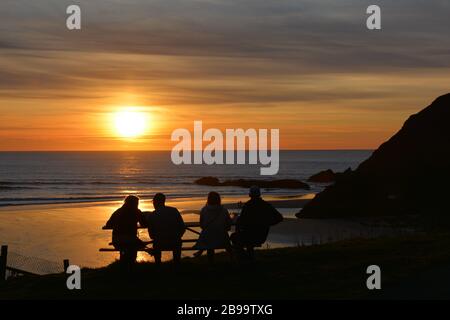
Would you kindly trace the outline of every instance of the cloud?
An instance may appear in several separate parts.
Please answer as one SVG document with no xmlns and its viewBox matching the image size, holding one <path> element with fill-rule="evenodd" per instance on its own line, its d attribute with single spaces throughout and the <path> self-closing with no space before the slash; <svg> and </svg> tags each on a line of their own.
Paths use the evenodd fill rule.
<svg viewBox="0 0 450 320">
<path fill-rule="evenodd" d="M 0 7 L 1 34 L 0 45 L 0 91 L 3 99 L 40 99 L 45 100 L 106 99 L 115 92 L 130 88 L 153 102 L 164 105 L 192 105 L 239 104 L 250 108 L 257 105 L 271 107 L 285 104 L 365 99 L 392 98 L 407 91 L 405 83 L 400 87 L 394 83 L 385 86 L 382 79 L 392 80 L 392 72 L 415 81 L 425 74 L 429 78 L 450 68 L 449 3 L 445 0 L 418 0 L 376 1 L 382 8 L 382 30 L 374 32 L 365 28 L 365 11 L 371 0 L 264 0 L 130 0 L 126 1 L 116 0 L 93 1 L 53 0 L 30 1 L 22 0 L 2 0 Z M 65 26 L 66 6 L 76 3 L 82 7 L 82 31 L 68 31 Z M 363 87 L 353 78 L 360 73 L 366 80 Z"/>
<path fill-rule="evenodd" d="M 5 43 L 14 43 L 14 47 L 32 48 L 36 50 L 63 50 L 87 52 L 132 53 L 151 55 L 172 55 L 206 57 L 240 57 L 290 60 L 292 65 L 313 64 L 318 70 L 324 62 L 327 68 L 343 70 L 348 67 L 359 68 L 364 64 L 368 68 L 374 65 L 420 67 L 449 66 L 448 56 L 436 57 L 433 51 L 448 47 L 450 40 L 446 35 L 450 27 L 450 23 L 447 18 L 449 6 L 445 1 L 433 0 L 425 2 L 419 0 L 379 1 L 383 15 L 383 30 L 379 32 L 370 32 L 365 28 L 366 10 L 371 1 L 349 0 L 344 1 L 318 0 L 297 1 L 293 0 L 270 0 L 264 1 L 248 0 L 198 1 L 189 0 L 127 1 L 77 1 L 82 8 L 83 28 L 82 32 L 71 32 L 65 29 L 65 7 L 74 1 L 45 0 L 31 6 L 29 0 L 2 1 L 0 16 L 9 35 Z M 339 64 L 332 57 L 338 58 Z"/>
</svg>

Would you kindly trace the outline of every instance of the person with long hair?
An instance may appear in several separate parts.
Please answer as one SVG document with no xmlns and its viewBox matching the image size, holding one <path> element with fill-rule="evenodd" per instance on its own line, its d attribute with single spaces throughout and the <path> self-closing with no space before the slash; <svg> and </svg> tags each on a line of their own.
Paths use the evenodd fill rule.
<svg viewBox="0 0 450 320">
<path fill-rule="evenodd" d="M 214 250 L 221 248 L 225 249 L 231 254 L 231 246 L 228 231 L 231 229 L 232 221 L 227 209 L 221 204 L 221 198 L 218 192 L 209 192 L 206 205 L 201 209 L 200 216 L 200 221 L 201 233 L 197 242 L 194 247 L 195 248 L 200 250 L 193 255 L 200 256 L 204 250 L 207 250 L 208 259 L 212 263 L 214 256 Z"/>
</svg>

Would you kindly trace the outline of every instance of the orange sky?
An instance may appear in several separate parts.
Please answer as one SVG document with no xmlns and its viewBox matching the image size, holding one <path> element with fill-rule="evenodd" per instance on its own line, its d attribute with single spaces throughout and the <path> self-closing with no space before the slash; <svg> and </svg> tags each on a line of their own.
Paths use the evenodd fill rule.
<svg viewBox="0 0 450 320">
<path fill-rule="evenodd" d="M 215 1 L 201 5 L 193 0 L 171 6 L 170 2 L 133 0 L 131 7 L 120 4 L 106 12 L 100 3 L 81 1 L 86 23 L 81 31 L 67 31 L 64 24 L 66 1 L 44 0 L 39 5 L 20 0 L 1 2 L 0 7 L 1 32 L 0 48 L 0 150 L 170 150 L 176 144 L 170 141 L 171 132 L 178 128 L 192 129 L 194 120 L 202 120 L 204 128 L 280 129 L 280 148 L 286 149 L 374 149 L 397 131 L 408 116 L 427 106 L 434 98 L 447 92 L 450 73 L 448 51 L 443 50 L 449 42 L 444 27 L 449 23 L 437 4 L 426 12 L 414 0 L 409 18 L 414 20 L 414 13 L 432 16 L 436 24 L 422 23 L 419 29 L 405 29 L 400 8 L 391 3 L 392 15 L 400 19 L 378 34 L 366 32 L 359 13 L 363 8 L 355 0 L 351 10 L 332 5 L 329 11 L 321 9 L 326 2 L 268 1 L 265 5 L 252 1 L 231 2 Z M 149 130 L 139 139 L 126 139 L 119 137 L 111 120 L 111 114 L 127 107 L 134 107 L 150 115 Z M 262 20 L 254 19 L 256 13 Z M 278 8 L 267 7 L 269 3 Z"/>
</svg>

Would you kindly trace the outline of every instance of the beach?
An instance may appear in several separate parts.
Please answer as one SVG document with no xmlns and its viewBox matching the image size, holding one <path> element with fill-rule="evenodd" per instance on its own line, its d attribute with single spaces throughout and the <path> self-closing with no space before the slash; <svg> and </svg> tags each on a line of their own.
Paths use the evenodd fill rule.
<svg viewBox="0 0 450 320">
<path fill-rule="evenodd" d="M 238 214 L 243 203 L 248 200 L 248 189 L 237 186 L 209 186 L 194 184 L 200 177 L 217 176 L 221 181 L 236 179 L 261 179 L 258 167 L 245 165 L 211 166 L 206 165 L 176 166 L 170 163 L 170 152 L 134 152 L 0 152 L 0 159 L 3 165 L 0 169 L 0 242 L 9 246 L 8 261 L 19 269 L 39 273 L 50 273 L 61 269 L 63 259 L 69 259 L 70 263 L 93 268 L 105 266 L 117 259 L 119 254 L 112 252 L 99 252 L 100 248 L 110 247 L 111 231 L 101 229 L 110 216 L 121 204 L 126 195 L 132 194 L 140 196 L 140 207 L 142 211 L 153 211 L 151 200 L 156 191 L 167 195 L 167 204 L 178 208 L 186 222 L 198 222 L 200 209 L 204 206 L 208 191 L 220 192 L 224 206 L 233 214 Z M 294 216 L 305 204 L 324 188 L 327 184 L 309 182 L 310 189 L 262 188 L 263 197 L 274 205 L 284 215 L 284 221 L 271 229 L 268 239 L 261 249 L 268 248 L 308 245 L 363 235 L 369 235 L 374 232 L 357 222 L 344 220 L 326 220 L 298 219 Z M 354 151 L 280 151 L 281 167 L 276 179 L 296 179 L 307 182 L 308 177 L 322 170 L 330 168 L 336 171 L 342 171 L 349 167 L 354 168 L 371 152 L 366 150 Z M 138 255 L 138 261 L 153 261 L 152 257 L 141 251 Z M 147 229 L 139 229 L 139 237 L 144 240 L 149 240 Z M 165 251 L 162 258 L 166 261 L 171 259 L 171 253 Z M 183 257 L 191 257 L 194 251 L 183 251 Z M 196 237 L 192 232 L 186 232 L 184 239 Z"/>
<path fill-rule="evenodd" d="M 119 255 L 109 252 L 98 252 L 99 248 L 107 247 L 111 239 L 111 231 L 101 229 L 114 210 L 120 206 L 126 195 L 132 194 L 140 196 L 140 208 L 144 211 L 153 211 L 151 200 L 156 191 L 167 194 L 168 205 L 178 207 L 186 222 L 199 221 L 198 213 L 205 203 L 208 192 L 215 191 L 220 193 L 223 203 L 231 213 L 238 213 L 241 204 L 247 200 L 248 189 L 237 186 L 208 186 L 195 184 L 196 179 L 216 175 L 221 181 L 240 179 L 261 179 L 258 166 L 244 165 L 208 165 L 176 166 L 170 160 L 170 151 L 129 151 L 124 152 L 0 152 L 0 242 L 9 246 L 9 263 L 18 263 L 21 267 L 36 269 L 36 265 L 44 266 L 37 271 L 44 273 L 61 268 L 63 259 L 69 259 L 71 263 L 89 267 L 101 267 L 113 262 Z M 286 220 L 273 228 L 264 247 L 297 246 L 360 233 L 360 226 L 354 222 L 299 220 L 294 215 L 313 197 L 324 188 L 327 184 L 308 182 L 310 189 L 262 188 L 263 197 L 274 205 L 283 215 Z M 306 182 L 311 175 L 326 169 L 342 171 L 350 167 L 354 168 L 370 154 L 370 150 L 339 150 L 293 151 L 281 150 L 280 155 L 280 171 L 275 179 L 297 179 Z M 153 260 L 147 253 L 139 253 L 138 260 Z M 140 238 L 148 240 L 147 229 L 140 229 Z M 171 258 L 171 254 L 166 252 L 162 259 L 167 260 Z M 192 251 L 185 251 L 182 256 L 190 256 Z M 187 232 L 185 237 L 193 237 L 193 233 Z"/>
<path fill-rule="evenodd" d="M 9 245 L 10 255 L 21 257 L 30 257 L 38 262 L 43 261 L 42 273 L 45 273 L 45 265 L 62 264 L 63 259 L 69 259 L 71 264 L 95 268 L 107 265 L 118 258 L 118 254 L 113 252 L 98 252 L 99 248 L 107 247 L 111 239 L 111 230 L 102 230 L 102 227 L 115 209 L 122 205 L 119 200 L 109 202 L 54 204 L 12 206 L 0 208 L 0 232 L 2 236 L 2 244 Z M 268 240 L 261 249 L 268 248 L 308 245 L 322 243 L 360 236 L 374 236 L 387 231 L 381 229 L 375 232 L 370 228 L 356 221 L 344 220 L 334 220 L 298 219 L 293 215 L 314 195 L 295 197 L 270 197 L 266 198 L 285 216 L 284 221 L 271 229 Z M 191 222 L 198 221 L 199 217 L 198 213 L 205 201 L 203 198 L 179 199 L 169 199 L 167 204 L 179 208 L 185 222 Z M 236 197 L 223 200 L 230 212 L 239 213 L 239 202 L 246 201 L 246 197 Z M 153 207 L 149 200 L 142 200 L 140 206 L 143 211 L 152 211 Z M 153 261 L 152 257 L 142 251 L 138 257 L 138 261 Z M 149 240 L 147 229 L 139 229 L 139 237 L 144 240 Z M 163 260 L 170 260 L 172 255 L 166 251 L 163 255 Z M 192 251 L 183 252 L 183 257 L 192 256 Z M 196 237 L 191 233 L 186 231 L 185 238 Z"/>
</svg>

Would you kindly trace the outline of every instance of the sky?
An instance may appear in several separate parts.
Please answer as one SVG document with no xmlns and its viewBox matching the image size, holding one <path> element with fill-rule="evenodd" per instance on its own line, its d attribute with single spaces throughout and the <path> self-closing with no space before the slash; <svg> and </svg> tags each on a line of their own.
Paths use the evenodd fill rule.
<svg viewBox="0 0 450 320">
<path fill-rule="evenodd" d="M 427 106 L 438 96 L 449 92 L 450 64 L 450 2 L 446 0 L 339 0 L 112 0 L 92 1 L 56 0 L 1 0 L 0 8 L 0 151 L 19 150 L 168 150 L 176 144 L 170 140 L 172 131 L 179 128 L 193 129 L 193 121 L 202 120 L 204 128 L 279 129 L 281 149 L 373 149 L 394 134 L 409 116 Z M 114 127 L 114 114 L 130 107 L 148 115 L 148 128 L 142 136 L 132 139 L 120 137 Z M 366 28 L 366 9 L 371 3 L 381 6 L 382 30 L 371 31 Z M 81 6 L 82 30 L 72 31 L 66 28 L 66 7 L 72 4 Z"/>
</svg>

